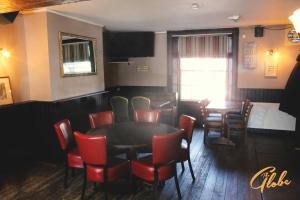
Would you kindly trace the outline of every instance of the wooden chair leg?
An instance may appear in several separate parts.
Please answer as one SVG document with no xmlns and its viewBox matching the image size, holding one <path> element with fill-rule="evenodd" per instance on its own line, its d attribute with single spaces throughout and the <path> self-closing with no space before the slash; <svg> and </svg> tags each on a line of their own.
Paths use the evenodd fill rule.
<svg viewBox="0 0 300 200">
<path fill-rule="evenodd" d="M 153 190 L 154 190 L 153 195 L 153 199 L 155 200 L 157 197 L 158 181 L 159 183 L 158 176 L 158 169 L 159 168 L 155 167 L 154 171 L 154 175 Z"/>
<path fill-rule="evenodd" d="M 176 166 L 175 167 L 175 176 L 174 176 L 176 188 L 178 197 L 178 199 L 181 199 L 182 198 L 179 185 L 178 180 Z"/>
<path fill-rule="evenodd" d="M 184 163 L 185 162 L 181 161 L 182 173 L 185 171 Z"/>
<path fill-rule="evenodd" d="M 65 171 L 64 184 L 64 185 L 65 190 L 68 186 L 68 171 L 69 169 L 68 164 L 66 161 L 65 167 Z"/>
<path fill-rule="evenodd" d="M 154 192 L 153 195 L 153 199 L 155 200 L 157 196 L 158 182 L 158 180 L 154 180 L 153 187 Z"/>
<path fill-rule="evenodd" d="M 106 181 L 104 181 L 104 192 L 105 200 L 109 199 L 108 198 L 108 194 L 107 189 L 108 189 Z"/>
<path fill-rule="evenodd" d="M 107 186 L 108 182 L 108 173 L 107 168 L 104 168 L 104 185 L 103 183 L 104 188 L 104 192 L 105 200 L 109 199 L 108 198 L 108 190 L 107 192 L 108 188 L 108 184 Z"/>
<path fill-rule="evenodd" d="M 191 159 L 190 161 L 190 157 L 189 155 L 188 160 L 189 168 L 191 175 L 193 179 L 193 183 L 195 180 L 195 178 L 194 173 L 192 168 Z"/>
<path fill-rule="evenodd" d="M 74 177 L 75 177 L 75 169 L 73 167 L 71 170 L 71 176 Z"/>
<path fill-rule="evenodd" d="M 242 139 L 243 145 L 246 146 L 247 144 L 247 128 L 245 128 L 245 129 L 242 134 L 243 134 Z"/>
<path fill-rule="evenodd" d="M 206 146 L 207 144 L 208 129 L 206 128 L 204 128 L 204 137 L 203 141 Z"/>
<path fill-rule="evenodd" d="M 84 200 L 85 193 L 86 187 L 86 181 L 87 183 L 86 176 L 86 170 L 84 170 L 84 176 L 82 189 L 81 200 Z"/>
<path fill-rule="evenodd" d="M 230 127 L 231 126 L 227 125 L 227 137 L 229 141 L 230 139 Z"/>
</svg>

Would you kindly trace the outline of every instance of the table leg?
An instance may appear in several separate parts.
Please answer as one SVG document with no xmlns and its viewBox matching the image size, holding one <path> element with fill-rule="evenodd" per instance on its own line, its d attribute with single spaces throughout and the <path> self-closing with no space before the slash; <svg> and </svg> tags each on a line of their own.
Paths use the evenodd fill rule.
<svg viewBox="0 0 300 200">
<path fill-rule="evenodd" d="M 137 154 L 134 148 L 130 148 L 127 152 L 127 159 L 130 160 L 136 160 L 137 158 Z"/>
</svg>

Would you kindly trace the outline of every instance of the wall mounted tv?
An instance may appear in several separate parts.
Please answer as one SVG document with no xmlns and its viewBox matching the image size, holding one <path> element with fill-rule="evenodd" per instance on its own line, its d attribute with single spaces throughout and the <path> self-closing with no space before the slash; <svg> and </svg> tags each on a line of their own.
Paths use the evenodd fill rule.
<svg viewBox="0 0 300 200">
<path fill-rule="evenodd" d="M 105 32 L 104 33 L 104 49 L 105 53 L 108 58 L 109 61 L 115 61 L 127 59 L 131 57 L 153 57 L 154 55 L 154 36 L 155 38 L 154 32 L 115 32 L 107 31 Z"/>
</svg>

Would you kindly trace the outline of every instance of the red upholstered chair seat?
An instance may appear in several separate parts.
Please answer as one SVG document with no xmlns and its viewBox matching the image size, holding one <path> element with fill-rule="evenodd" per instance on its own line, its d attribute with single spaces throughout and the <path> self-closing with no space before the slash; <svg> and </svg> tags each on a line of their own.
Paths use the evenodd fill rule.
<svg viewBox="0 0 300 200">
<path fill-rule="evenodd" d="M 130 163 L 128 160 L 124 160 L 113 158 L 107 157 L 107 140 L 105 135 L 99 135 L 95 136 L 93 135 L 83 134 L 77 131 L 74 133 L 78 148 L 81 156 L 84 162 L 85 168 L 84 181 L 82 191 L 81 199 L 83 199 L 85 194 L 86 182 L 87 180 L 91 181 L 95 183 L 103 183 L 104 189 L 105 199 L 107 199 L 107 183 L 114 181 L 118 179 L 124 178 L 128 177 L 130 170 Z"/>
<path fill-rule="evenodd" d="M 93 128 L 91 129 L 102 127 L 100 126 L 110 125 L 114 123 L 114 113 L 111 111 L 104 111 L 106 112 L 101 112 L 93 113 L 89 114 L 90 127 Z"/>
<path fill-rule="evenodd" d="M 158 110 L 137 110 L 135 111 L 134 112 L 134 120 L 135 122 L 152 123 L 158 123 L 160 119 L 160 111 Z"/>
<path fill-rule="evenodd" d="M 107 181 L 110 182 L 126 177 L 129 175 L 129 161 L 125 161 L 121 159 L 117 159 L 117 158 L 112 161 L 109 161 L 107 171 L 108 169 L 108 177 Z M 87 165 L 86 171 L 88 180 L 95 182 L 98 182 L 103 183 L 104 181 L 104 171 L 103 167 L 101 167 L 94 165 Z"/>
<path fill-rule="evenodd" d="M 139 160 L 133 160 L 131 163 L 132 174 L 143 179 L 147 181 L 152 182 L 154 181 L 154 165 L 152 161 L 152 156 L 148 156 Z M 175 169 L 175 165 L 170 165 L 168 166 L 163 166 L 159 168 L 158 169 L 158 179 L 159 181 L 163 181 L 171 178 L 174 177 L 175 173 L 176 173 Z"/>
<path fill-rule="evenodd" d="M 180 157 L 179 162 L 180 160 L 182 167 L 183 172 L 185 168 L 184 165 L 184 161 L 188 161 L 189 167 L 193 180 L 194 182 L 195 180 L 195 178 L 194 173 L 192 167 L 190 156 L 190 145 L 192 141 L 194 127 L 196 119 L 193 117 L 186 115 L 181 115 L 179 119 L 179 128 L 183 130 L 183 136 L 184 142 L 181 143 L 180 153 Z M 210 116 L 213 118 L 217 117 L 219 116 Z"/>
<path fill-rule="evenodd" d="M 83 167 L 83 162 L 78 150 L 79 149 L 73 149 L 69 151 L 67 155 L 68 157 L 68 165 L 69 167 L 78 168 L 83 168 L 84 166 Z"/>
<path fill-rule="evenodd" d="M 82 169 L 84 168 L 83 163 L 83 161 L 77 149 L 75 144 L 74 137 L 71 125 L 69 120 L 68 119 L 64 119 L 54 124 L 55 131 L 58 138 L 61 149 L 64 151 L 65 159 L 65 165 L 66 163 L 65 170 L 64 187 L 67 188 L 68 184 L 67 185 L 69 167 L 70 168 L 74 169 Z"/>
<path fill-rule="evenodd" d="M 159 181 L 164 181 L 173 177 L 175 180 L 175 184 L 177 192 L 179 199 L 181 199 L 181 195 L 177 175 L 176 162 L 178 161 L 180 154 L 180 147 L 184 131 L 180 130 L 176 132 L 163 135 L 154 135 L 152 138 L 152 156 L 145 157 L 139 160 L 131 160 L 131 172 L 134 177 L 137 177 L 145 181 L 153 183 L 154 194 L 153 199 L 156 199 L 156 196 L 158 184 Z"/>
</svg>

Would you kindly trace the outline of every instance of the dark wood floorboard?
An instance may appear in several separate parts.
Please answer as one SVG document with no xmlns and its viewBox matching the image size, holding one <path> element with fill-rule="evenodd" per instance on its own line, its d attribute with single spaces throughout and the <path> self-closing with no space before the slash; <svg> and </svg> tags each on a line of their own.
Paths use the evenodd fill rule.
<svg viewBox="0 0 300 200">
<path fill-rule="evenodd" d="M 183 199 L 202 200 L 275 200 L 280 199 L 289 200 L 300 199 L 300 165 L 299 152 L 293 150 L 293 137 L 283 136 L 282 135 L 250 134 L 248 138 L 248 146 L 243 148 L 235 148 L 224 146 L 203 146 L 203 133 L 201 129 L 196 129 L 194 135 L 191 150 L 191 158 L 196 180 L 193 182 L 187 162 L 185 164 L 185 171 L 182 172 L 181 165 L 177 165 L 179 182 Z M 80 199 L 82 180 L 82 174 L 79 170 L 75 176 L 70 178 L 71 183 L 68 189 L 63 188 L 64 167 L 62 163 L 55 164 L 38 162 L 24 164 L 21 160 L 20 163 L 14 163 L 12 168 L 4 169 L 0 169 L 0 199 L 11 200 L 71 200 Z M 258 170 L 270 165 L 275 166 L 279 174 L 284 170 L 288 171 L 288 177 L 292 182 L 290 186 L 280 187 L 265 190 L 263 194 L 249 187 L 249 180 Z M 109 199 L 116 200 L 129 200 L 140 199 L 145 200 L 152 199 L 152 189 L 150 185 L 139 182 L 136 193 L 131 192 L 132 188 L 128 181 L 124 180 L 110 185 L 109 190 Z M 177 195 L 175 186 L 174 179 L 168 180 L 163 188 L 159 190 L 159 199 L 164 200 L 177 199 Z M 92 200 L 104 198 L 101 186 L 97 187 L 96 191 L 93 190 L 93 183 L 88 183 L 86 199 Z"/>
</svg>

